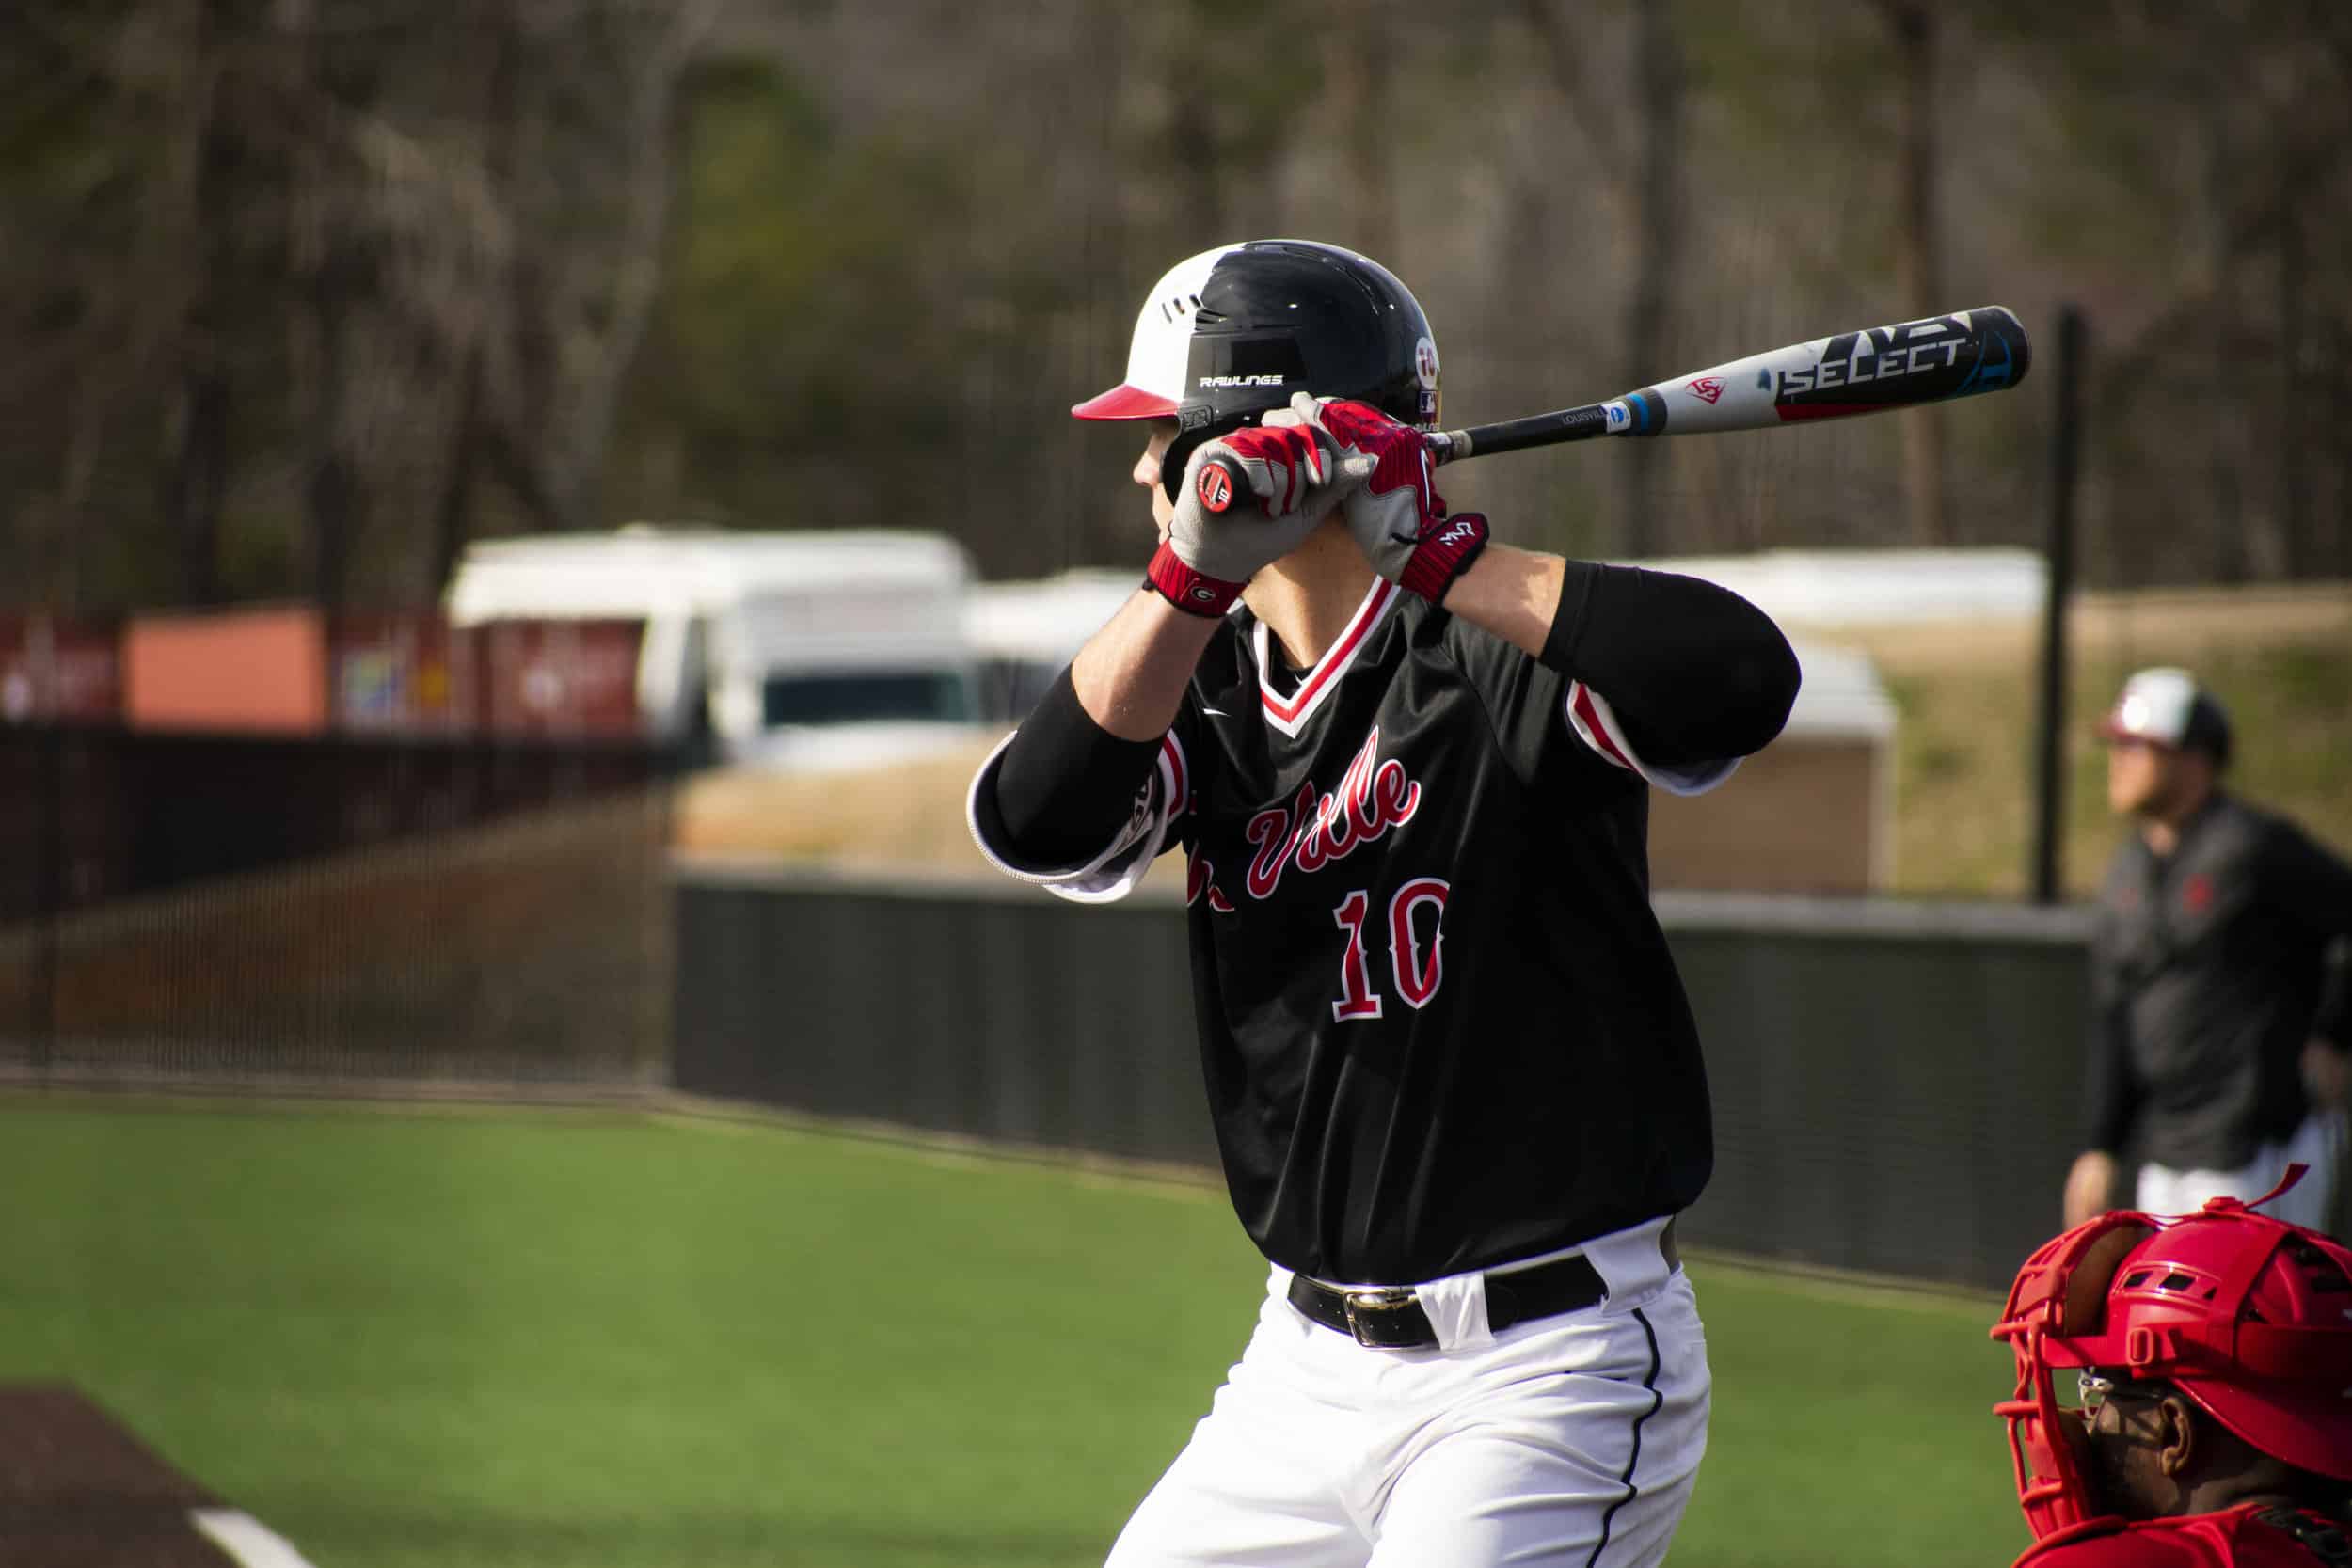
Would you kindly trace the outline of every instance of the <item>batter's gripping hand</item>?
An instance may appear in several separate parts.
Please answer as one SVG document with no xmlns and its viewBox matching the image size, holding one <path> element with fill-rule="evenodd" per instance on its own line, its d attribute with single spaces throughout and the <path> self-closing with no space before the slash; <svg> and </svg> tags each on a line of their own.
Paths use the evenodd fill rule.
<svg viewBox="0 0 2352 1568">
<path fill-rule="evenodd" d="M 1381 576 L 1435 602 L 1441 602 L 1448 589 L 1485 546 L 1488 532 L 1486 517 L 1473 512 L 1447 517 L 1444 502 L 1434 492 L 1426 446 L 1422 433 L 1367 404 L 1348 401 L 1317 402 L 1303 392 L 1293 399 L 1294 417 L 1327 433 L 1339 451 L 1341 469 L 1348 474 L 1369 471 L 1360 487 L 1348 487 L 1343 508 L 1351 533 Z"/>
<path fill-rule="evenodd" d="M 1179 485 L 1168 533 L 1147 574 L 1147 581 L 1179 609 L 1205 616 L 1222 616 L 1255 572 L 1296 547 L 1340 504 L 1341 489 L 1327 437 L 1315 428 L 1295 425 L 1245 428 L 1195 449 Z M 1232 491 L 1231 475 L 1241 473 L 1255 498 L 1254 505 Z"/>
</svg>

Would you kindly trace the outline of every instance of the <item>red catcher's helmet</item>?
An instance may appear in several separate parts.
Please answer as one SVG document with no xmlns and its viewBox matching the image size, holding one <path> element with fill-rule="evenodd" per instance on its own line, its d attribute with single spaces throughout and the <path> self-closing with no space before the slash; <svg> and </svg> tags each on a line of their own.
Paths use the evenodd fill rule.
<svg viewBox="0 0 2352 1568">
<path fill-rule="evenodd" d="M 2352 1251 L 2317 1231 L 2278 1221 L 2233 1198 L 2215 1198 L 2196 1214 L 2169 1219 L 2117 1210 L 2078 1226 L 2038 1249 L 2018 1274 L 1993 1338 L 2010 1343 L 2019 1373 L 2014 1397 L 1994 1407 L 2008 1421 L 2021 1506 L 2037 1539 L 2095 1515 L 2063 1423 L 2080 1418 L 2057 1405 L 2053 1370 L 2096 1368 L 2140 1381 L 2168 1381 L 2233 1433 L 2269 1456 L 2320 1476 L 2352 1481 Z M 2303 1172 L 2296 1165 L 2271 1196 L 2288 1189 Z"/>
</svg>

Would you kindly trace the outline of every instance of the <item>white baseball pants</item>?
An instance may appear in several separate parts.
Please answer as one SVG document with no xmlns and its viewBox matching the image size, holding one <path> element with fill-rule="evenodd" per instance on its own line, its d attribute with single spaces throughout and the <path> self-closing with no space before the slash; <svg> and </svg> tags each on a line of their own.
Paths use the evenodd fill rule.
<svg viewBox="0 0 2352 1568">
<path fill-rule="evenodd" d="M 2177 1169 L 2152 1162 L 2141 1166 L 2137 1184 L 2136 1205 L 2141 1212 L 2162 1215 L 2195 1213 L 2209 1197 L 2230 1196 L 2249 1202 L 2262 1196 L 2281 1180 L 2289 1164 L 2302 1164 L 2310 1167 L 2296 1186 L 2265 1205 L 2260 1212 L 2286 1222 L 2327 1232 L 2329 1226 L 2329 1210 L 2346 1140 L 2345 1117 L 2341 1111 L 2312 1111 L 2285 1144 L 2265 1145 L 2248 1165 L 2234 1170 Z"/>
<path fill-rule="evenodd" d="M 1688 1277 L 1661 1259 L 1656 1221 L 1583 1247 L 1612 1293 L 1598 1306 L 1488 1332 L 1481 1275 L 1452 1276 L 1415 1288 L 1442 1345 L 1433 1350 L 1377 1350 L 1304 1318 L 1285 1300 L 1290 1273 L 1274 1269 L 1253 1338 L 1186 1448 L 1131 1518 L 1105 1568 L 1483 1568 L 1499 1564 L 1623 1568 L 1660 1563 L 1690 1496 L 1705 1447 L 1710 1384 L 1702 1327 Z"/>
</svg>

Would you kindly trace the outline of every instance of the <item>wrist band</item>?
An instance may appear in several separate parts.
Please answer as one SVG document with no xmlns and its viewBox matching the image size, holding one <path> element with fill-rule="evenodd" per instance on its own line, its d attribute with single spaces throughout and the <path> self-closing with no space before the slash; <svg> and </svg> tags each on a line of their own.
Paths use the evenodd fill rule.
<svg viewBox="0 0 2352 1568">
<path fill-rule="evenodd" d="M 1423 539 L 1412 552 L 1398 579 L 1401 586 L 1436 603 L 1441 603 L 1447 590 L 1486 546 L 1488 535 L 1486 519 L 1479 513 L 1459 513 L 1444 520 L 1444 526 Z"/>
<path fill-rule="evenodd" d="M 1184 563 L 1164 541 L 1150 561 L 1143 585 L 1158 593 L 1179 610 L 1205 618 L 1219 618 L 1226 614 L 1245 585 L 1205 576 Z"/>
</svg>

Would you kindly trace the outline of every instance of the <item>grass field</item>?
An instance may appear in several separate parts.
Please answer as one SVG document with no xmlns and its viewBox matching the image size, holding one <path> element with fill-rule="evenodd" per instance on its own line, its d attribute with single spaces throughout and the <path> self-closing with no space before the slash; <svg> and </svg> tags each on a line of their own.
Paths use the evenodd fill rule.
<svg viewBox="0 0 2352 1568">
<path fill-rule="evenodd" d="M 282 1531 L 323 1568 L 692 1568 L 1097 1563 L 1127 1511 L 1179 1446 L 1248 1331 L 1263 1272 L 1217 1192 L 756 1124 L 605 1113 L 57 1099 L 0 1100 L 0 1186 L 10 1197 L 0 1263 L 0 1380 L 71 1379 L 191 1474 Z M 1990 1402 L 2006 1391 L 2006 1357 L 1984 1338 L 1991 1302 L 1801 1282 L 1701 1257 L 1690 1264 L 1708 1318 L 1717 1395 L 1711 1450 L 1673 1560 L 1677 1565 L 2000 1564 L 2025 1542 Z"/>
</svg>

